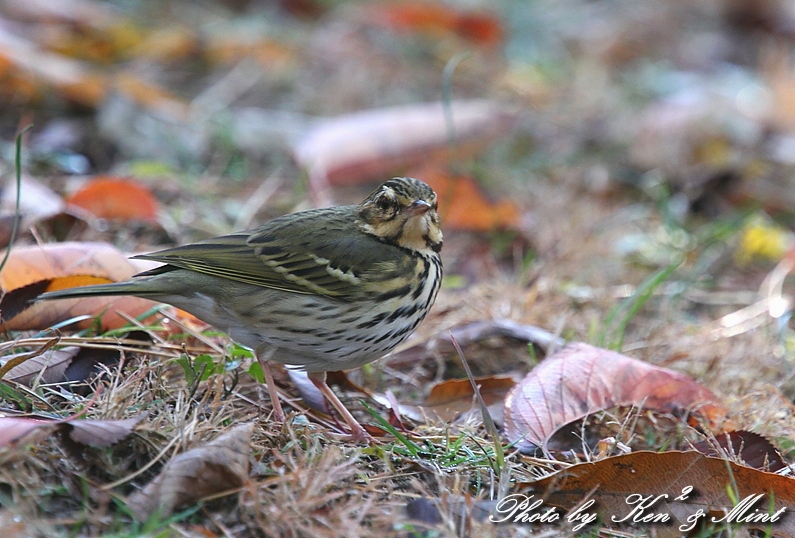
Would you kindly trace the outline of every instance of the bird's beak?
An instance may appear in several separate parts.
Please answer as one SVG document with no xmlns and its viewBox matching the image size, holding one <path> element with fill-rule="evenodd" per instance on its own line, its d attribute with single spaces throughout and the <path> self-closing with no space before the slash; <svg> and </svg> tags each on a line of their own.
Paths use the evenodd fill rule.
<svg viewBox="0 0 795 538">
<path fill-rule="evenodd" d="M 423 200 L 417 200 L 410 205 L 407 209 L 408 214 L 412 216 L 416 216 L 425 214 L 431 209 L 431 205 L 427 202 Z"/>
</svg>

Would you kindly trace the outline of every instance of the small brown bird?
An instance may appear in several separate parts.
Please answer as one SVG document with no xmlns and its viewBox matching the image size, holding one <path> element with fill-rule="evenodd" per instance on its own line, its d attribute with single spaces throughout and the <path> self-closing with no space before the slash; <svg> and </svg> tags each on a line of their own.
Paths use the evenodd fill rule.
<svg viewBox="0 0 795 538">
<path fill-rule="evenodd" d="M 253 229 L 136 257 L 166 264 L 139 274 L 125 282 L 68 289 L 42 294 L 40 300 L 112 295 L 132 295 L 171 304 L 228 333 L 232 339 L 255 350 L 265 377 L 277 421 L 284 418 L 269 365 L 271 360 L 306 370 L 309 378 L 347 422 L 355 439 L 366 437 L 364 429 L 328 387 L 325 372 L 352 369 L 382 357 L 407 338 L 428 313 L 435 300 L 442 277 L 441 249 L 442 245 L 436 194 L 426 183 L 415 179 L 398 177 L 385 182 L 358 205 L 314 209 L 286 215 Z"/>
</svg>

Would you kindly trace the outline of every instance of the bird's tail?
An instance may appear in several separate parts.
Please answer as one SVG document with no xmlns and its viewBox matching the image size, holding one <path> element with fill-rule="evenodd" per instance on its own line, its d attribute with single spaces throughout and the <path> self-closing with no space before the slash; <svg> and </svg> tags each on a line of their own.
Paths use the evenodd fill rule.
<svg viewBox="0 0 795 538">
<path fill-rule="evenodd" d="M 84 286 L 59 290 L 43 293 L 35 298 L 36 301 L 43 301 L 61 299 L 67 299 L 91 297 L 104 296 L 122 296 L 129 295 L 147 298 L 158 294 L 148 286 L 145 279 L 123 282 Z"/>
</svg>

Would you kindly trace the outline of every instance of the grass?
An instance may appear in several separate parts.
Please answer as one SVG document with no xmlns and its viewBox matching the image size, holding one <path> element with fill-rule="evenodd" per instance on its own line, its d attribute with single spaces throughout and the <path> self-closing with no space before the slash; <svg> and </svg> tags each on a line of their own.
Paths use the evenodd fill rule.
<svg viewBox="0 0 795 538">
<path fill-rule="evenodd" d="M 566 535 L 566 529 L 493 526 L 460 507 L 497 498 L 517 482 L 528 482 L 556 471 L 566 463 L 521 456 L 476 415 L 452 423 L 430 420 L 407 432 L 387 422 L 387 410 L 365 400 L 345 399 L 362 420 L 378 425 L 387 433 L 372 446 L 353 444 L 332 420 L 304 407 L 283 375 L 276 376 L 295 408 L 286 424 L 273 424 L 258 367 L 250 351 L 229 341 L 223 333 L 189 327 L 163 309 L 144 322 L 133 320 L 129 328 L 98 334 L 89 330 L 60 337 L 58 344 L 119 353 L 119 364 L 102 367 L 83 392 L 70 392 L 65 385 L 0 385 L 3 412 L 66 417 L 84 410 L 86 418 L 120 419 L 148 413 L 133 435 L 112 448 L 73 450 L 54 437 L 0 452 L 0 515 L 25 521 L 24 533 L 52 536 L 180 536 L 200 534 L 227 536 L 370 536 L 374 531 L 391 537 L 429 531 L 431 536 L 457 536 L 463 527 L 487 535 L 523 536 L 531 532 Z M 582 215 L 580 234 L 590 240 L 559 243 L 554 258 L 544 251 L 546 229 L 538 229 L 540 245 L 535 263 L 544 263 L 542 278 L 508 277 L 442 291 L 432 315 L 420 328 L 414 342 L 422 342 L 458 323 L 503 316 L 544 327 L 561 326 L 572 338 L 586 338 L 598 320 L 606 342 L 625 347 L 634 356 L 691 373 L 726 396 L 740 425 L 785 439 L 794 428 L 786 420 L 770 419 L 779 405 L 774 392 L 761 399 L 752 389 L 780 375 L 772 349 L 780 338 L 772 331 L 746 332 L 717 345 L 710 334 L 699 330 L 698 319 L 713 319 L 733 306 L 689 304 L 688 292 L 700 284 L 687 272 L 708 266 L 700 255 L 687 255 L 664 267 L 627 266 L 611 280 L 592 285 L 589 299 L 567 297 L 564 284 L 584 279 L 593 263 L 601 263 L 620 226 L 588 236 L 593 222 L 603 222 L 609 211 L 600 211 L 572 194 L 566 201 L 550 198 L 550 216 L 563 204 Z M 255 422 L 250 454 L 251 472 L 245 485 L 233 495 L 192 504 L 171 515 L 137 522 L 124 500 L 152 480 L 167 461 L 193 447 L 203 445 L 236 424 Z M 352 373 L 357 383 L 366 381 L 371 390 L 392 389 L 401 403 L 417 402 L 435 379 L 461 375 L 461 357 L 475 374 L 525 372 L 537 359 L 534 348 L 505 341 L 479 343 L 440 357 L 428 350 L 406 363 L 399 352 L 385 367 L 369 367 L 366 377 Z M 595 451 L 595 440 L 612 438 L 635 449 L 680 449 L 694 433 L 675 420 L 668 422 L 631 410 L 627 413 L 603 413 L 571 428 L 578 434 L 579 459 L 606 457 Z M 690 252 L 723 247 L 740 226 L 706 225 L 688 232 L 701 243 Z M 413 522 L 406 517 L 406 505 L 419 498 L 438 499 L 442 506 L 439 523 Z M 52 343 L 52 334 L 18 338 L 11 345 L 17 350 L 36 350 Z M 633 296 L 620 299 L 608 292 L 624 281 L 637 282 Z M 759 377 L 750 382 L 746 366 L 749 355 L 756 358 Z M 668 301 L 671 278 L 677 279 L 677 301 Z M 705 365 L 719 352 L 721 368 L 711 370 Z M 128 338 L 129 331 L 147 334 L 148 339 Z M 666 357 L 678 357 L 676 364 L 665 363 Z M 168 320 L 169 333 L 157 319 Z"/>
<path fill-rule="evenodd" d="M 450 424 L 432 420 L 408 433 L 388 423 L 385 409 L 347 399 L 361 419 L 379 425 L 387 434 L 372 446 L 357 445 L 340 434 L 336 424 L 295 402 L 297 409 L 283 426 L 269 421 L 270 409 L 251 353 L 214 330 L 199 332 L 183 325 L 176 333 L 164 333 L 157 322 L 131 325 L 130 329 L 150 334 L 148 341 L 128 339 L 124 331 L 61 337 L 59 344 L 120 352 L 121 363 L 104 368 L 91 380 L 87 396 L 67 392 L 59 385 L 18 386 L 0 383 L 4 409 L 65 417 L 85 409 L 86 418 L 127 418 L 146 411 L 147 418 L 130 438 L 106 450 L 85 449 L 77 456 L 55 438 L 5 451 L 0 480 L 0 503 L 7 518 L 16 514 L 26 522 L 25 532 L 61 536 L 183 536 L 198 532 L 226 536 L 366 536 L 375 530 L 386 535 L 402 535 L 429 525 L 408 521 L 404 510 L 415 498 L 493 500 L 513 484 L 553 473 L 559 464 L 519 455 L 475 416 Z M 508 310 L 513 318 L 549 327 L 565 311 L 567 331 L 585 336 L 600 311 L 617 312 L 604 325 L 619 328 L 610 334 L 631 345 L 633 355 L 653 361 L 685 351 L 689 354 L 675 366 L 694 373 L 709 385 L 723 384 L 723 394 L 742 394 L 735 387 L 748 385 L 746 375 L 737 375 L 752 348 L 757 357 L 773 343 L 763 332 L 738 335 L 722 357 L 722 371 L 703 371 L 703 358 L 714 354 L 714 344 L 695 330 L 690 318 L 672 316 L 660 288 L 675 269 L 678 275 L 693 265 L 693 257 L 659 269 L 644 279 L 640 270 L 635 295 L 617 306 L 609 295 L 594 295 L 590 301 L 560 304 L 566 294 L 538 292 L 538 280 L 522 293 L 510 279 L 441 292 L 438 305 L 417 335 L 418 342 L 466 319 L 482 319 Z M 191 505 L 170 516 L 137 522 L 126 507 L 125 498 L 151 480 L 171 457 L 213 439 L 236 423 L 256 422 L 251 448 L 251 474 L 237 494 Z M 636 448 L 677 449 L 690 437 L 675 420 L 669 425 L 632 413 L 594 416 L 581 430 L 583 442 L 612 436 Z M 460 358 L 454 354 L 438 359 L 427 353 L 420 361 L 397 367 L 402 377 L 384 377 L 377 367 L 367 377 L 370 383 L 395 390 L 400 402 L 408 402 L 444 370 L 460 370 Z M 536 357 L 527 346 L 501 342 L 496 346 L 469 346 L 462 351 L 478 375 L 525 370 Z M 575 279 L 594 252 L 572 246 L 544 270 L 558 282 Z M 452 503 L 442 510 L 442 521 L 431 525 L 435 536 L 456 536 L 462 519 Z M 531 528 L 490 526 L 470 515 L 464 516 L 465 525 L 488 534 L 523 536 Z M 751 406 L 739 420 L 749 428 L 762 419 L 755 404 L 738 395 L 734 407 Z M 14 341 L 15 348 L 32 350 L 48 344 L 52 338 L 30 337 Z M 660 312 L 674 324 L 667 327 L 659 323 Z M 669 338 L 691 331 L 691 340 Z M 543 526 L 535 532 L 559 532 Z M 277 379 L 292 394 L 284 377 Z M 784 423 L 773 433 L 787 431 Z"/>
<path fill-rule="evenodd" d="M 379 395 L 390 389 L 401 404 L 419 404 L 435 381 L 466 376 L 459 355 L 426 345 L 458 324 L 504 317 L 559 333 L 567 339 L 597 342 L 651 363 L 688 373 L 724 397 L 736 426 L 768 435 L 792 457 L 795 428 L 792 330 L 769 319 L 729 337 L 715 331 L 715 322 L 745 306 L 771 268 L 770 263 L 735 264 L 733 243 L 752 210 L 732 208 L 720 220 L 677 214 L 670 184 L 694 174 L 691 162 L 653 161 L 649 173 L 631 161 L 635 140 L 620 140 L 629 116 L 641 112 L 650 89 L 631 85 L 632 65 L 650 65 L 657 61 L 638 57 L 627 65 L 626 51 L 638 49 L 636 33 L 621 41 L 623 29 L 658 27 L 653 23 L 615 25 L 600 17 L 579 42 L 573 23 L 590 17 L 532 11 L 536 3 L 508 2 L 506 61 L 474 48 L 471 58 L 453 37 L 393 35 L 330 12 L 319 21 L 282 22 L 308 49 L 296 53 L 289 73 L 272 77 L 242 102 L 327 117 L 373 106 L 431 99 L 492 96 L 516 104 L 529 114 L 485 154 L 455 160 L 458 171 L 483 179 L 482 185 L 522 205 L 520 229 L 488 236 L 445 229 L 445 285 L 432 312 L 414 336 L 415 347 L 349 375 L 354 381 Z M 113 351 L 120 360 L 101 367 L 84 385 L 37 383 L 30 387 L 0 381 L 0 415 L 63 418 L 84 411 L 86 419 L 123 419 L 147 413 L 132 435 L 110 448 L 76 447 L 53 435 L 0 450 L 0 528 L 9 536 L 89 537 L 94 536 L 354 537 L 359 536 L 567 536 L 561 527 L 495 526 L 472 515 L 475 503 L 495 499 L 512 487 L 551 474 L 573 462 L 599 459 L 596 443 L 605 439 L 607 456 L 620 449 L 680 449 L 699 432 L 670 417 L 654 417 L 634 409 L 598 413 L 571 427 L 575 447 L 556 461 L 520 454 L 475 412 L 448 423 L 431 417 L 405 430 L 388 422 L 389 410 L 355 394 L 340 394 L 360 420 L 379 426 L 387 433 L 371 445 L 353 443 L 334 420 L 306 407 L 281 370 L 276 380 L 290 403 L 287 423 L 274 424 L 259 367 L 249 352 L 215 330 L 199 330 L 163 310 L 127 328 L 103 333 L 96 328 L 72 334 L 70 319 L 47 333 L 7 333 L 3 351 L 36 352 L 58 337 L 58 345 L 77 345 L 87 354 Z M 105 228 L 70 229 L 69 239 L 109 241 L 130 252 L 166 242 L 185 243 L 229 231 L 245 207 L 246 223 L 307 206 L 307 182 L 282 149 L 251 155 L 237 147 L 233 129 L 222 126 L 202 155 L 179 155 L 185 166 L 175 167 L 147 155 L 126 158 L 138 136 L 148 141 L 145 120 L 113 142 L 91 128 L 82 136 L 113 147 L 120 157 L 102 154 L 103 171 L 129 170 L 150 182 L 165 205 L 163 229 L 108 222 Z M 175 457 L 245 422 L 254 424 L 248 479 L 234 494 L 200 501 L 171 514 L 137 521 L 126 501 Z M 524 342 L 496 339 L 463 346 L 469 375 L 524 374 L 542 358 Z M 409 521 L 405 510 L 411 501 L 428 498 L 441 507 L 437 523 Z M 44 223 L 27 233 L 30 241 L 62 237 Z M 225 76 L 202 71 L 201 78 L 185 85 L 185 94 Z M 362 189 L 339 187 L 339 201 L 357 200 Z M 15 146 L 17 186 L 21 176 L 21 132 Z M 593 528 L 585 536 L 638 534 Z M 673 62 L 653 68 L 682 79 Z M 641 243 L 633 253 L 621 251 L 629 237 Z M 7 123 L 19 125 L 16 107 L 9 105 Z M 642 180 L 657 176 L 654 193 L 643 189 Z M 708 179 L 709 162 L 703 162 L 695 179 Z M 163 150 L 176 157 L 186 138 Z M 679 28 L 649 36 L 681 38 Z M 63 188 L 63 174 L 56 170 L 50 185 Z M 743 145 L 737 154 L 767 160 Z M 775 141 L 775 122 L 759 124 Z M 774 164 L 775 172 L 790 178 L 792 170 Z M 68 119 L 74 110 L 45 111 Z M 511 28 L 520 19 L 536 31 Z M 640 188 L 614 182 L 625 175 Z M 611 37 L 590 47 L 589 36 Z M 130 330 L 147 335 L 145 342 L 131 337 Z M 732 138 L 719 131 L 705 140 Z M 263 200 L 257 216 L 249 203 Z"/>
</svg>

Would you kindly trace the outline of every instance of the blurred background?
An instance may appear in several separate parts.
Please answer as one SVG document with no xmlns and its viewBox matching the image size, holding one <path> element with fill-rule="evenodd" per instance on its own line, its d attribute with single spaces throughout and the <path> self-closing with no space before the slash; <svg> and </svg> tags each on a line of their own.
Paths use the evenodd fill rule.
<svg viewBox="0 0 795 538">
<path fill-rule="evenodd" d="M 185 242 L 248 227 L 283 213 L 313 206 L 359 201 L 373 186 L 394 175 L 413 175 L 430 183 L 440 194 L 445 233 L 446 289 L 469 289 L 478 282 L 497 286 L 469 317 L 511 316 L 586 338 L 615 301 L 630 296 L 649 273 L 677 264 L 676 280 L 660 295 L 685 301 L 685 322 L 699 324 L 751 303 L 769 271 L 791 248 L 795 165 L 795 71 L 792 58 L 795 18 L 791 3 L 773 0 L 558 0 L 345 2 L 332 0 L 201 1 L 4 0 L 0 2 L 0 171 L 3 181 L 0 239 L 8 243 L 14 211 L 14 138 L 21 129 L 33 125 L 23 136 L 22 241 L 103 240 L 129 251 Z"/>
</svg>

